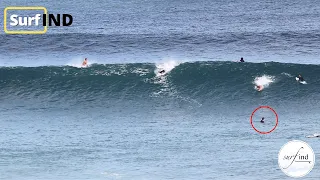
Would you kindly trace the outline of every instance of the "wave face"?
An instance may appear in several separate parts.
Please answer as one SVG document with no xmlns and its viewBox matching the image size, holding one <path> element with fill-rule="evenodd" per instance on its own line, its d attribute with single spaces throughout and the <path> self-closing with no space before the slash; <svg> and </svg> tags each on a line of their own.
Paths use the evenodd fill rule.
<svg viewBox="0 0 320 180">
<path fill-rule="evenodd" d="M 247 63 L 225 62 L 200 62 L 186 63 L 166 62 L 162 64 L 113 64 L 107 65 L 93 64 L 86 68 L 82 68 L 70 66 L 22 67 L 6 67 L 0 68 L 1 79 L 0 84 L 1 99 L 10 102 L 13 100 L 18 100 L 22 102 L 52 103 L 66 103 L 70 102 L 76 105 L 79 103 L 89 103 L 93 102 L 114 101 L 123 103 L 127 102 L 168 101 L 172 101 L 176 100 L 189 102 L 200 106 L 207 102 L 210 103 L 214 102 L 235 104 L 264 102 L 283 103 L 287 101 L 300 103 L 303 101 L 313 102 L 319 98 L 320 76 L 320 66 L 316 65 L 283 64 L 279 63 Z M 298 74 L 302 74 L 307 82 L 307 84 L 303 85 L 296 82 L 295 77 Z M 266 88 L 261 92 L 258 92 L 254 89 L 255 85 L 262 85 Z M 163 69 L 167 71 L 163 76 L 157 72 Z"/>
</svg>

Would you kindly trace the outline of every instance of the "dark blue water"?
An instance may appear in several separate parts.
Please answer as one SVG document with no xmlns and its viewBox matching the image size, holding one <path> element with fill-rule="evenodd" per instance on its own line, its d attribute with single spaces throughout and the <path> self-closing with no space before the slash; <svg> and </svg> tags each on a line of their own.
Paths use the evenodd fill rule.
<svg viewBox="0 0 320 180">
<path fill-rule="evenodd" d="M 231 0 L 223 1 L 215 1 L 201 0 L 196 2 L 192 1 L 161 1 L 157 0 L 147 1 L 138 0 L 121 2 L 115 1 L 105 1 L 101 2 L 89 1 L 56 1 L 52 2 L 46 1 L 9 1 L 5 0 L 0 2 L 1 7 L 14 6 L 45 6 L 52 13 L 67 13 L 73 15 L 74 21 L 71 27 L 49 27 L 47 35 L 23 36 L 7 36 L 2 33 L 0 44 L 1 65 L 24 65 L 28 66 L 47 65 L 64 65 L 71 60 L 81 61 L 85 56 L 100 63 L 149 62 L 171 59 L 191 61 L 228 61 L 237 60 L 242 56 L 249 61 L 254 62 L 269 61 L 318 64 L 320 30 L 319 16 L 320 6 L 319 1 L 311 0 L 279 1 L 281 2 L 263 1 L 252 2 L 248 0 L 235 1 Z"/>
<path fill-rule="evenodd" d="M 52 13 L 67 13 L 73 15 L 74 21 L 72 27 L 49 27 L 46 35 L 8 35 L 0 32 L 0 180 L 37 179 L 126 179 L 130 180 L 155 179 L 253 179 L 290 179 L 278 168 L 278 152 L 285 143 L 293 139 L 307 141 L 316 154 L 316 163 L 313 170 L 303 179 L 319 179 L 320 173 L 318 163 L 320 146 L 317 138 L 306 138 L 306 136 L 319 132 L 319 89 L 320 85 L 319 46 L 320 34 L 319 27 L 320 3 L 314 0 L 300 1 L 281 1 L 277 2 L 240 0 L 214 1 L 205 0 L 195 1 L 162 1 L 158 0 L 116 1 L 16 1 L 2 0 L 0 4 L 1 9 L 10 6 L 44 6 Z M 277 112 L 279 124 L 271 134 L 263 135 L 255 132 L 250 123 L 251 114 L 258 106 L 270 106 Z M 253 125 L 261 131 L 271 130 L 275 123 L 275 116 L 271 111 L 264 109 L 253 115 Z M 294 78 L 301 73 L 308 84 L 299 84 Z M 89 67 L 81 68 L 83 57 L 89 58 Z M 264 91 L 258 92 L 253 88 L 257 85 L 264 85 Z M 236 63 L 242 56 L 248 63 Z M 262 117 L 266 117 L 264 125 L 257 123 Z M 164 75 L 159 74 L 160 69 L 166 71 Z"/>
</svg>

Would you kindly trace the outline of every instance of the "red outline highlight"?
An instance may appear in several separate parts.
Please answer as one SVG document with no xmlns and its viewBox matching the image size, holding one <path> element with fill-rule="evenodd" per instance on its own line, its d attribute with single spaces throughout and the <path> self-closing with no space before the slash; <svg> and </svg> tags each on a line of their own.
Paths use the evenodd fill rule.
<svg viewBox="0 0 320 180">
<path fill-rule="evenodd" d="M 278 124 L 278 115 L 274 109 L 273 109 L 269 106 L 260 106 L 254 110 L 251 115 L 250 120 L 251 125 L 255 131 L 261 134 L 268 134 L 275 130 Z M 254 114 L 257 110 L 258 110 L 263 108 L 270 109 L 276 116 L 276 124 L 270 131 L 266 132 L 260 131 L 255 128 L 252 122 L 252 118 Z"/>
</svg>

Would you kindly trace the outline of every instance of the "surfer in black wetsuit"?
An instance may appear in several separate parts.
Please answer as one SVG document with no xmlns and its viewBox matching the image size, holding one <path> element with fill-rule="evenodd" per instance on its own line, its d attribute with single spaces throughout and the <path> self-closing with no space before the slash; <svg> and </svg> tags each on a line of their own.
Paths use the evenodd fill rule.
<svg viewBox="0 0 320 180">
<path fill-rule="evenodd" d="M 264 118 L 263 116 L 260 122 L 263 123 L 264 123 Z"/>
<path fill-rule="evenodd" d="M 243 58 L 244 57 L 241 57 L 240 62 L 245 62 Z"/>
<path fill-rule="evenodd" d="M 165 73 L 165 70 L 162 70 L 158 72 L 161 74 Z"/>
<path fill-rule="evenodd" d="M 298 75 L 298 78 L 300 82 L 304 81 L 303 77 L 300 75 Z"/>
</svg>

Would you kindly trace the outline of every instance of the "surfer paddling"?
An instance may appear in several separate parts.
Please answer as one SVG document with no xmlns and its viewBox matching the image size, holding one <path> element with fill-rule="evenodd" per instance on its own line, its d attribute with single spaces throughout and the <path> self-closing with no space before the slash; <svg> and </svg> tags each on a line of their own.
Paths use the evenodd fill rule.
<svg viewBox="0 0 320 180">
<path fill-rule="evenodd" d="M 259 121 L 262 123 L 264 123 L 264 117 L 261 117 L 263 118 Z"/>
<path fill-rule="evenodd" d="M 244 57 L 241 57 L 240 62 L 245 62 L 243 58 Z"/>
<path fill-rule="evenodd" d="M 82 64 L 82 66 L 87 66 L 88 62 L 87 58 L 85 58 Z"/>
<path fill-rule="evenodd" d="M 304 80 L 304 79 L 299 73 L 298 78 L 298 80 L 301 82 L 305 81 Z"/>
</svg>

